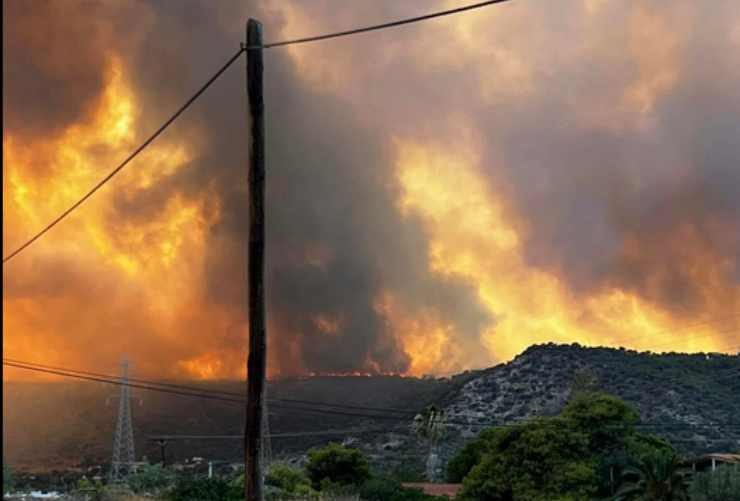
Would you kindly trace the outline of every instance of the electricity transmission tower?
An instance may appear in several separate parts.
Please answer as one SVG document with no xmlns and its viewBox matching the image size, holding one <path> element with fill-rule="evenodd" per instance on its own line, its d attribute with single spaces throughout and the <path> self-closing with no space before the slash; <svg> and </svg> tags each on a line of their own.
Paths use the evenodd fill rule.
<svg viewBox="0 0 740 501">
<path fill-rule="evenodd" d="M 119 399 L 119 408 L 116 428 L 114 438 L 111 469 L 109 477 L 109 482 L 114 483 L 125 482 L 129 475 L 133 472 L 135 459 L 131 408 L 130 401 L 130 389 L 128 385 L 128 377 L 129 361 L 125 357 L 122 362 L 122 370 L 120 394 Z"/>
<path fill-rule="evenodd" d="M 263 476 L 266 475 L 272 460 L 272 454 L 269 421 L 269 414 L 267 398 L 267 383 L 265 389 L 263 405 L 262 424 L 262 445 L 261 449 L 262 461 L 262 470 Z"/>
</svg>

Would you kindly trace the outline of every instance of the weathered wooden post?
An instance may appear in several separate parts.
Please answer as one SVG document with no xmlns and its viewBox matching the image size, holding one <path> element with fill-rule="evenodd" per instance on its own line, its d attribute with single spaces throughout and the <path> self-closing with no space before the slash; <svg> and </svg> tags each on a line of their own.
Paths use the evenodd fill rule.
<svg viewBox="0 0 740 501">
<path fill-rule="evenodd" d="M 265 226 L 264 200 L 265 194 L 264 106 L 263 95 L 263 69 L 262 24 L 254 19 L 249 19 L 247 25 L 247 88 L 251 126 L 251 143 L 249 159 L 249 195 L 250 199 L 248 265 L 249 339 L 249 352 L 247 366 L 247 399 L 245 441 L 245 500 L 250 501 L 263 501 L 262 447 L 263 401 L 266 372 L 266 314 L 264 288 Z"/>
</svg>

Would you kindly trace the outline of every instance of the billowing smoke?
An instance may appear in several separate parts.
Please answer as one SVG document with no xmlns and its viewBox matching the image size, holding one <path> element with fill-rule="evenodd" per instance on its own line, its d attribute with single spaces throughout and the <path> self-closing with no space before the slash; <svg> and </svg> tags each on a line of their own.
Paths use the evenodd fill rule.
<svg viewBox="0 0 740 501">
<path fill-rule="evenodd" d="M 685 1 L 662 7 L 646 3 L 568 2 L 558 6 L 524 1 L 408 27 L 322 43 L 266 51 L 268 199 L 268 300 L 271 372 L 443 372 L 488 364 L 511 356 L 529 343 L 551 340 L 630 344 L 650 348 L 676 340 L 679 349 L 728 349 L 739 318 L 711 323 L 740 311 L 740 206 L 736 193 L 740 179 L 740 7 L 728 0 L 709 10 Z M 4 267 L 6 356 L 109 370 L 126 351 L 144 373 L 228 377 L 243 373 L 246 344 L 247 126 L 243 61 L 234 67 L 152 148 L 57 229 Z M 412 15 L 449 5 L 372 2 L 350 9 L 342 2 L 138 2 L 38 2 L 4 3 L 4 157 L 5 199 L 4 255 L 76 198 L 152 130 L 237 49 L 249 15 L 262 19 L 268 41 Z M 703 321 L 702 330 L 674 336 L 670 332 Z"/>
<path fill-rule="evenodd" d="M 393 184 L 393 165 L 382 135 L 366 127 L 337 99 L 303 86 L 286 51 L 269 53 L 267 74 L 269 191 L 268 280 L 272 370 L 283 372 L 409 371 L 411 358 L 377 308 L 378 299 L 388 287 L 411 308 L 433 308 L 441 321 L 455 325 L 461 347 L 474 346 L 491 316 L 478 305 L 473 289 L 460 281 L 428 275 L 424 233 L 417 222 L 402 219 L 389 186 Z M 66 354 L 98 339 L 110 365 L 123 350 L 144 359 L 145 369 L 173 372 L 176 362 L 216 352 L 223 375 L 237 369 L 245 348 L 247 196 L 246 183 L 247 144 L 243 70 L 234 68 L 167 136 L 193 136 L 199 147 L 193 158 L 174 173 L 143 189 L 119 190 L 111 184 L 104 231 L 114 240 L 121 227 L 142 224 L 160 216 L 173 196 L 196 200 L 206 192 L 217 200 L 219 214 L 207 230 L 200 283 L 192 282 L 198 303 L 172 306 L 221 312 L 220 323 L 209 326 L 210 314 L 180 311 L 186 318 L 166 326 L 178 332 L 157 332 L 164 324 L 147 314 L 146 298 L 158 295 L 156 290 L 139 291 L 136 284 L 107 283 L 106 272 L 93 261 L 28 255 L 21 258 L 34 263 L 32 275 L 8 268 L 7 298 L 64 298 L 65 318 L 55 318 L 58 337 L 49 341 L 58 350 L 64 345 Z M 77 72 L 49 59 L 85 55 L 85 70 L 102 72 L 111 51 L 120 56 L 138 101 L 137 137 L 153 126 L 230 53 L 239 45 L 241 21 L 226 29 L 222 22 L 246 17 L 221 4 L 216 12 L 206 3 L 140 5 L 130 13 L 110 4 L 87 12 L 84 5 L 72 7 L 75 21 L 63 27 L 51 21 L 60 5 L 42 2 L 8 6 L 5 19 L 18 18 L 13 42 L 6 50 L 6 74 L 11 77 L 5 95 L 10 118 L 5 137 L 42 141 L 55 130 L 44 125 L 49 110 L 74 110 L 53 118 L 61 129 L 74 123 L 100 94 L 106 77 L 95 74 L 86 90 L 77 89 Z M 42 110 L 26 116 L 24 101 L 31 99 L 25 81 L 47 77 L 34 85 L 43 88 L 63 87 Z M 24 45 L 36 28 L 35 19 L 43 19 L 46 39 L 54 40 L 54 54 Z M 100 41 L 85 39 L 90 26 L 123 17 L 130 20 L 100 35 Z M 34 227 L 9 223 L 8 236 L 17 242 Z M 14 73 L 15 58 L 31 60 L 25 73 Z M 90 310 L 82 313 L 76 304 L 89 304 Z M 33 69 L 51 67 L 47 74 Z M 177 276 L 177 265 L 167 273 Z M 32 339 L 41 333 L 27 332 Z"/>
</svg>

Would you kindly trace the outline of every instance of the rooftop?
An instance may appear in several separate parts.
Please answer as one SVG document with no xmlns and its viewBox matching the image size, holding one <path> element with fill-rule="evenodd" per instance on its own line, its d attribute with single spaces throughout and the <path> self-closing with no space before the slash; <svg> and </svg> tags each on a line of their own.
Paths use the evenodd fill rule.
<svg viewBox="0 0 740 501">
<path fill-rule="evenodd" d="M 463 484 L 449 484 L 427 483 L 402 483 L 404 487 L 422 490 L 425 494 L 440 496 L 446 496 L 453 498 L 457 495 Z"/>
</svg>

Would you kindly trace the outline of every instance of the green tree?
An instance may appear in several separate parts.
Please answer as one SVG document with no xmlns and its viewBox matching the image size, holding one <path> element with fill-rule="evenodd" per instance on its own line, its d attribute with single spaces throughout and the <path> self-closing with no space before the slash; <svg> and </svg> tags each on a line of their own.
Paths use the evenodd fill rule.
<svg viewBox="0 0 740 501">
<path fill-rule="evenodd" d="M 466 475 L 481 461 L 484 454 L 488 449 L 489 444 L 497 432 L 497 428 L 489 428 L 481 432 L 477 438 L 468 443 L 456 452 L 448 462 L 446 478 L 448 482 L 455 483 L 461 483 Z"/>
<path fill-rule="evenodd" d="M 588 435 L 589 439 L 589 452 L 597 463 L 597 496 L 612 496 L 622 482 L 622 472 L 627 466 L 631 457 L 641 457 L 662 450 L 668 453 L 674 453 L 672 446 L 662 438 L 636 432 L 635 425 L 639 420 L 639 412 L 618 398 L 604 393 L 582 391 L 572 397 L 561 413 L 561 418 L 568 420 L 574 428 Z"/>
<path fill-rule="evenodd" d="M 734 466 L 727 465 L 719 466 L 715 471 L 711 471 L 695 474 L 689 490 L 692 501 L 740 501 L 740 469 Z"/>
<path fill-rule="evenodd" d="M 3 465 L 3 493 L 7 493 L 11 491 L 13 487 L 13 478 L 11 469 L 5 462 Z"/>
<path fill-rule="evenodd" d="M 139 467 L 135 473 L 129 477 L 128 484 L 131 489 L 137 493 L 148 491 L 158 491 L 168 487 L 174 483 L 175 477 L 173 473 L 165 469 L 159 464 L 152 465 L 146 464 Z"/>
<path fill-rule="evenodd" d="M 540 499 L 556 499 L 560 495 L 569 499 L 581 499 L 585 496 L 608 497 L 613 495 L 621 482 L 621 474 L 629 459 L 658 451 L 674 452 L 669 443 L 657 437 L 636 432 L 634 426 L 640 417 L 633 408 L 613 396 L 583 390 L 574 395 L 558 417 L 543 418 L 511 428 L 492 428 L 481 433 L 478 438 L 461 449 L 448 464 L 448 481 L 464 479 L 465 491 L 472 499 Z M 546 470 L 540 474 L 541 466 Z"/>
<path fill-rule="evenodd" d="M 637 500 L 646 501 L 688 501 L 689 473 L 682 468 L 678 457 L 674 452 L 658 451 L 633 462 L 623 472 L 623 476 L 626 481 L 620 488 L 615 498 L 619 501 Z"/>
<path fill-rule="evenodd" d="M 321 489 L 322 481 L 337 484 L 359 486 L 370 477 L 368 461 L 360 451 L 356 449 L 345 447 L 339 444 L 332 443 L 324 447 L 313 449 L 308 452 L 308 461 L 306 465 L 306 471 L 314 489 Z"/>
<path fill-rule="evenodd" d="M 271 465 L 265 480 L 265 484 L 276 488 L 287 493 L 296 494 L 311 492 L 311 482 L 307 475 L 299 469 L 293 468 L 285 464 L 276 463 Z"/>
<path fill-rule="evenodd" d="M 589 434 L 589 449 L 595 453 L 608 453 L 624 448 L 626 437 L 634 433 L 634 426 L 639 418 L 638 412 L 620 399 L 609 394 L 583 391 L 573 397 L 561 412 L 560 416 L 571 421 L 576 428 Z"/>
<path fill-rule="evenodd" d="M 625 439 L 625 449 L 630 457 L 642 457 L 661 452 L 667 454 L 675 453 L 673 446 L 664 438 L 653 435 L 636 432 L 628 435 Z"/>
<path fill-rule="evenodd" d="M 591 499 L 596 489 L 595 463 L 588 451 L 589 438 L 586 434 L 573 429 L 566 421 L 542 418 L 525 424 L 497 429 L 482 460 L 464 479 L 461 497 L 466 500 L 489 501 L 525 500 L 538 501 L 565 499 L 574 501 Z"/>
</svg>

